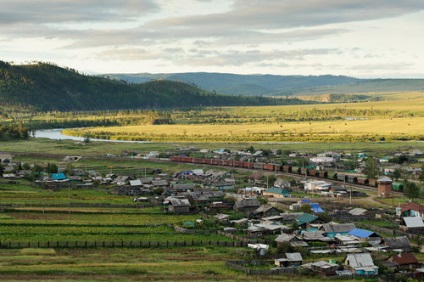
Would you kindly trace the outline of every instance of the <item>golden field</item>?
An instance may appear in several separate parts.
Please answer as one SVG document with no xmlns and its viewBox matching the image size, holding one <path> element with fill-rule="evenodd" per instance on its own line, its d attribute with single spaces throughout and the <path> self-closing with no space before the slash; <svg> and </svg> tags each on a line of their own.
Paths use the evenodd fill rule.
<svg viewBox="0 0 424 282">
<path fill-rule="evenodd" d="M 359 141 L 424 140 L 424 92 L 404 94 L 386 94 L 384 101 L 353 103 L 294 105 L 286 106 L 243 107 L 224 107 L 172 112 L 172 119 L 175 124 L 155 125 L 146 124 L 134 126 L 120 126 L 88 128 L 65 130 L 64 134 L 116 140 L 137 140 L 158 141 L 223 142 L 264 141 L 268 142 L 283 141 Z"/>
</svg>

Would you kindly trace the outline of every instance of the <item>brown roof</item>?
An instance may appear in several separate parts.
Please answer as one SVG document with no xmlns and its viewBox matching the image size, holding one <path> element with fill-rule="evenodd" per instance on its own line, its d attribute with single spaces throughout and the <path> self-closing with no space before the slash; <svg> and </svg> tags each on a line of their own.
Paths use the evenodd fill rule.
<svg viewBox="0 0 424 282">
<path fill-rule="evenodd" d="M 417 203 L 411 202 L 410 203 L 402 204 L 400 205 L 401 209 L 402 212 L 410 210 L 418 211 L 423 213 L 424 211 L 424 206 Z"/>
<path fill-rule="evenodd" d="M 403 253 L 401 254 L 397 254 L 392 256 L 392 260 L 399 265 L 406 265 L 419 263 L 416 257 L 411 253 Z"/>
</svg>

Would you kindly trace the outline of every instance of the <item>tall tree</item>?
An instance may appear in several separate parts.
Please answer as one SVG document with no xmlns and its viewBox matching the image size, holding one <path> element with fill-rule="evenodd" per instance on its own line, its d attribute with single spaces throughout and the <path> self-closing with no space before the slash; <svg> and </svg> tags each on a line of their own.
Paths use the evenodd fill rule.
<svg viewBox="0 0 424 282">
<path fill-rule="evenodd" d="M 379 173 L 379 169 L 378 165 L 377 160 L 371 157 L 370 157 L 366 160 L 365 165 L 365 169 L 364 171 L 366 176 L 370 179 L 374 179 L 378 177 Z"/>
<path fill-rule="evenodd" d="M 405 181 L 404 184 L 404 189 L 403 191 L 405 196 L 409 198 L 414 199 L 418 198 L 420 195 L 420 187 L 414 182 Z"/>
</svg>

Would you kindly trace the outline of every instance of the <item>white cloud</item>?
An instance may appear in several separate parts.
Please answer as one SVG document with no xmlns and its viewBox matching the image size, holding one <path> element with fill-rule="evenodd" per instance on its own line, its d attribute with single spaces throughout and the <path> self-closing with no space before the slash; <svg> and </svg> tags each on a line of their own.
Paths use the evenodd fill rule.
<svg viewBox="0 0 424 282">
<path fill-rule="evenodd" d="M 422 53 L 424 41 L 419 35 L 424 24 L 424 0 L 376 0 L 372 1 L 358 0 L 304 0 L 300 1 L 284 0 L 68 0 L 3 0 L 0 12 L 0 39 L 7 44 L 0 45 L 1 60 L 13 61 L 40 60 L 64 64 L 70 63 L 69 67 L 90 72 L 122 72 L 137 71 L 137 67 L 144 72 L 213 71 L 245 73 L 302 74 L 306 75 L 327 73 L 372 76 L 419 74 L 423 77 L 424 61 Z M 292 61 L 302 61 L 301 65 Z"/>
</svg>

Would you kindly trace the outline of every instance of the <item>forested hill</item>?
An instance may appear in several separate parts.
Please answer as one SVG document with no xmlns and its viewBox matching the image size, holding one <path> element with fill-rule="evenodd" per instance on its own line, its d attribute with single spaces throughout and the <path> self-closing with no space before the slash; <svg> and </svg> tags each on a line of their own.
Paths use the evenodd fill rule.
<svg viewBox="0 0 424 282">
<path fill-rule="evenodd" d="M 204 89 L 230 95 L 239 95 L 288 96 L 293 95 L 297 96 L 310 95 L 335 94 L 362 94 L 391 92 L 395 91 L 399 92 L 408 91 L 424 91 L 424 79 L 361 79 L 345 76 L 324 75 L 316 76 L 294 76 L 272 75 L 245 75 L 222 73 L 200 73 L 180 73 L 158 74 L 141 73 L 139 74 L 107 74 L 106 76 L 131 82 L 144 82 L 159 78 L 192 83 Z"/>
<path fill-rule="evenodd" d="M 37 63 L 29 65 L 13 65 L 0 61 L 0 104 L 3 109 L 11 108 L 16 109 L 28 109 L 45 111 L 50 110 L 70 111 L 75 110 L 133 109 L 138 108 L 167 108 L 209 106 L 261 105 L 287 104 L 306 103 L 296 99 L 276 99 L 257 97 L 226 96 L 203 90 L 193 85 L 175 81 L 161 80 L 154 80 L 144 83 L 136 84 L 102 77 L 83 75 L 74 70 L 63 68 L 47 63 Z"/>
</svg>

